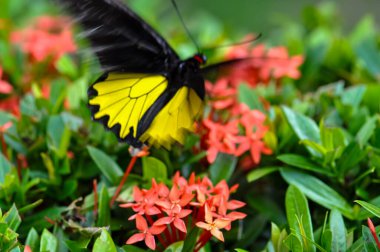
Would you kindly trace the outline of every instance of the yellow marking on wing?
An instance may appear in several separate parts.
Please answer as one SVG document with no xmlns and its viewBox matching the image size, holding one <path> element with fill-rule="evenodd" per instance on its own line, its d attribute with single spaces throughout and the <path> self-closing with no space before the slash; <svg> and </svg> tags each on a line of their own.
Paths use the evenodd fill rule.
<svg viewBox="0 0 380 252">
<path fill-rule="evenodd" d="M 157 115 L 150 126 L 142 135 L 139 139 L 143 142 L 147 141 L 151 145 L 157 147 L 163 146 L 169 150 L 174 141 L 184 144 L 186 133 L 194 131 L 194 121 L 201 113 L 203 106 L 203 102 L 195 92 L 194 90 L 184 86 L 180 88 L 174 96 L 162 110 Z"/>
<path fill-rule="evenodd" d="M 136 137 L 138 124 L 144 114 L 165 90 L 168 84 L 166 78 L 163 76 L 158 75 L 136 74 L 110 74 L 109 75 L 105 81 L 94 84 L 93 88 L 97 91 L 97 95 L 90 99 L 89 105 L 99 105 L 99 110 L 94 116 L 95 119 L 99 119 L 105 116 L 109 116 L 106 127 L 111 128 L 118 124 L 120 124 L 119 138 L 125 138 L 133 130 L 133 136 Z"/>
</svg>

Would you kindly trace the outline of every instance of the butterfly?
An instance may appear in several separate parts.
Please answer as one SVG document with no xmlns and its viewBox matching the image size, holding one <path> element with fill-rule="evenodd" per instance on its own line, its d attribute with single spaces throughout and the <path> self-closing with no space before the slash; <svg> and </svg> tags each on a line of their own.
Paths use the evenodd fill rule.
<svg viewBox="0 0 380 252">
<path fill-rule="evenodd" d="M 184 143 L 186 134 L 194 130 L 194 122 L 202 113 L 204 105 L 205 91 L 205 83 L 201 66 L 206 64 L 206 56 L 198 52 L 190 59 L 181 60 L 174 50 L 155 30 L 124 4 L 117 0 L 60 0 L 78 20 L 91 44 L 92 48 L 105 72 L 88 90 L 89 103 L 92 119 L 103 124 L 108 129 L 115 133 L 119 140 L 127 143 L 134 147 L 141 147 L 143 144 L 170 149 L 174 142 Z"/>
</svg>

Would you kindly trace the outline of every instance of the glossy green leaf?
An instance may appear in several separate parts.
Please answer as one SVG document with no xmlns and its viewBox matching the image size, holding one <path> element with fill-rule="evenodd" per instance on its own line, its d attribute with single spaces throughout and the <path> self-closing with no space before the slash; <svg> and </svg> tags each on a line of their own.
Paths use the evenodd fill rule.
<svg viewBox="0 0 380 252">
<path fill-rule="evenodd" d="M 187 236 L 186 234 L 186 238 L 183 244 L 183 247 L 182 252 L 190 252 L 194 251 L 194 248 L 196 244 L 199 232 L 199 228 L 195 227 L 193 227 L 190 232 L 188 232 Z"/>
<path fill-rule="evenodd" d="M 331 251 L 334 252 L 346 251 L 347 249 L 347 244 L 345 223 L 341 214 L 338 210 L 333 209 L 330 214 L 330 220 L 329 225 L 332 235 L 332 242 Z"/>
<path fill-rule="evenodd" d="M 160 160 L 156 158 L 152 157 L 143 157 L 142 160 L 143 173 L 143 177 L 146 181 L 151 182 L 151 179 L 156 179 L 156 181 L 164 181 L 168 178 L 167 172 L 167 168 L 165 164 Z"/>
<path fill-rule="evenodd" d="M 87 146 L 87 150 L 89 151 L 91 157 L 102 173 L 108 180 L 110 182 L 114 185 L 117 185 L 123 173 L 121 169 L 117 164 L 116 162 L 112 160 L 109 156 L 102 151 L 96 148 L 91 146 Z"/>
<path fill-rule="evenodd" d="M 3 218 L 8 225 L 13 231 L 17 231 L 17 230 L 21 223 L 21 218 L 15 205 L 14 203 L 11 208 L 4 214 Z"/>
<path fill-rule="evenodd" d="M 58 71 L 63 74 L 67 75 L 72 78 L 75 78 L 78 74 L 78 69 L 77 67 L 71 58 L 67 55 L 64 55 L 60 57 L 60 58 L 55 64 Z"/>
<path fill-rule="evenodd" d="M 373 116 L 372 118 L 368 119 L 364 125 L 363 125 L 359 131 L 356 136 L 356 140 L 357 140 L 360 146 L 364 146 L 368 141 L 374 133 L 376 126 L 377 122 L 379 121 L 379 117 L 377 116 Z"/>
<path fill-rule="evenodd" d="M 11 166 L 10 162 L 6 159 L 2 153 L 0 153 L 0 185 L 4 182 L 6 174 L 10 171 L 11 167 Z"/>
<path fill-rule="evenodd" d="M 315 247 L 312 242 L 314 241 L 313 231 L 311 219 L 308 204 L 306 198 L 302 193 L 297 187 L 291 185 L 287 190 L 285 199 L 286 211 L 288 221 L 291 232 L 300 240 L 302 245 L 303 251 L 315 251 Z"/>
<path fill-rule="evenodd" d="M 320 137 L 319 127 L 317 125 L 312 119 L 306 116 L 294 111 L 286 106 L 282 106 L 282 110 L 287 120 L 287 121 L 293 130 L 300 140 L 310 140 L 314 142 L 319 143 L 321 142 Z M 307 147 L 307 148 L 312 155 L 317 156 L 320 155 L 313 149 L 309 147 Z"/>
<path fill-rule="evenodd" d="M 222 153 L 218 153 L 217 157 L 213 164 L 212 163 L 209 169 L 211 181 L 215 184 L 219 182 L 219 181 L 224 180 L 228 181 L 232 174 L 235 169 L 237 162 L 237 158 L 234 156 L 228 154 Z"/>
<path fill-rule="evenodd" d="M 325 168 L 324 168 L 320 165 L 316 164 L 307 158 L 303 156 L 295 154 L 282 154 L 276 158 L 288 165 L 306 170 L 307 170 L 330 176 L 332 176 L 332 173 Z"/>
<path fill-rule="evenodd" d="M 380 208 L 374 205 L 364 201 L 358 200 L 354 201 L 371 213 L 377 217 L 380 218 Z"/>
<path fill-rule="evenodd" d="M 344 216 L 350 219 L 353 219 L 353 212 L 351 207 L 343 197 L 330 187 L 323 182 L 317 178 L 312 176 L 292 170 L 288 170 L 282 169 L 281 174 L 288 183 L 297 187 L 310 199 L 315 202 L 329 209 L 333 209 L 335 208 L 342 212 Z"/>
<path fill-rule="evenodd" d="M 372 234 L 369 228 L 365 226 L 362 226 L 363 243 L 364 245 L 365 252 L 379 252 L 380 250 L 377 245 L 375 239 Z"/>
<path fill-rule="evenodd" d="M 33 251 L 38 251 L 40 242 L 40 237 L 36 230 L 33 228 L 31 228 L 27 236 L 26 240 L 25 245 L 28 245 L 31 249 Z"/>
<path fill-rule="evenodd" d="M 46 229 L 44 229 L 42 233 L 40 245 L 40 252 L 44 252 L 46 251 L 53 252 L 57 252 L 58 250 L 58 241 L 56 237 Z"/>
<path fill-rule="evenodd" d="M 116 246 L 115 245 L 109 233 L 104 229 L 103 228 L 101 235 L 96 239 L 92 252 L 117 252 Z"/>
<path fill-rule="evenodd" d="M 61 116 L 53 116 L 49 118 L 49 119 L 47 127 L 47 133 L 48 141 L 50 149 L 54 151 L 60 158 L 62 158 L 67 155 L 67 150 L 70 143 L 70 131 L 65 124 Z"/>
<path fill-rule="evenodd" d="M 106 187 L 104 186 L 102 186 L 99 195 L 98 215 L 97 226 L 102 227 L 109 226 L 110 224 L 110 219 L 111 217 L 110 212 L 110 208 L 109 201 L 110 203 L 108 192 Z"/>
<path fill-rule="evenodd" d="M 248 182 L 252 182 L 260 179 L 261 178 L 266 176 L 274 172 L 279 171 L 279 169 L 282 167 L 265 167 L 261 168 L 259 167 L 255 169 L 248 174 L 247 177 Z"/>
</svg>

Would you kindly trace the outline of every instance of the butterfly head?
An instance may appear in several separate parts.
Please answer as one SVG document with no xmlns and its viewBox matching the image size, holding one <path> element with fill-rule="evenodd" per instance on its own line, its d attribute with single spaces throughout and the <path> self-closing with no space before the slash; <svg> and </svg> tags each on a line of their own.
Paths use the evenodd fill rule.
<svg viewBox="0 0 380 252">
<path fill-rule="evenodd" d="M 199 65 L 203 65 L 207 63 L 207 58 L 204 54 L 198 53 L 194 55 L 192 59 L 196 61 L 196 63 L 197 61 Z"/>
</svg>

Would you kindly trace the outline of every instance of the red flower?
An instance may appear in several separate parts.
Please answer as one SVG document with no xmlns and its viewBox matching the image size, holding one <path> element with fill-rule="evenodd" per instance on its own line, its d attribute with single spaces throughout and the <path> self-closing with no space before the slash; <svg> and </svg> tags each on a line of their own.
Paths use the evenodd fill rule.
<svg viewBox="0 0 380 252">
<path fill-rule="evenodd" d="M 222 232 L 219 230 L 224 228 L 227 226 L 231 223 L 231 221 L 223 218 L 217 218 L 213 219 L 212 214 L 209 208 L 206 203 L 205 208 L 205 222 L 201 221 L 196 223 L 196 227 L 197 226 L 210 232 L 213 236 L 222 241 L 224 241 L 224 237 Z"/>
<path fill-rule="evenodd" d="M 133 190 L 133 194 L 134 200 L 137 203 L 131 203 L 121 204 L 120 207 L 124 207 L 127 208 L 131 207 L 137 214 L 131 216 L 129 219 L 130 220 L 137 218 L 137 216 L 146 214 L 147 215 L 155 215 L 161 213 L 161 212 L 158 208 L 154 206 L 156 202 L 158 199 L 158 197 L 154 190 L 140 190 L 136 185 Z"/>
<path fill-rule="evenodd" d="M 231 107 L 237 102 L 236 95 L 237 92 L 235 88 L 231 87 L 229 84 L 229 80 L 225 78 L 222 78 L 217 81 L 213 83 L 206 81 L 206 87 L 207 93 L 211 99 L 211 104 L 214 108 L 219 110 L 226 109 Z"/>
<path fill-rule="evenodd" d="M 130 207 L 136 213 L 128 219 L 135 218 L 137 227 L 140 233 L 134 235 L 128 239 L 127 243 L 129 244 L 144 240 L 149 248 L 155 247 L 155 242 L 154 238 L 156 237 L 164 248 L 177 241 L 185 240 L 188 228 L 193 228 L 196 226 L 206 229 L 196 242 L 195 251 L 197 251 L 206 244 L 213 235 L 223 241 L 223 235 L 220 230 L 224 228 L 229 229 L 230 223 L 235 220 L 244 218 L 246 214 L 229 211 L 242 207 L 245 203 L 235 200 L 230 200 L 230 194 L 236 191 L 238 184 L 230 188 L 225 181 L 221 181 L 214 187 L 210 179 L 206 177 L 200 178 L 196 178 L 193 172 L 188 181 L 177 172 L 173 179 L 173 185 L 170 190 L 162 183 L 158 184 L 153 178 L 152 182 L 152 186 L 149 190 L 144 189 L 134 188 L 133 197 L 135 201 L 121 205 L 121 207 Z M 148 227 L 148 222 L 151 227 Z"/>
<path fill-rule="evenodd" d="M 183 207 L 189 204 L 192 199 L 194 198 L 194 194 L 184 192 L 182 194 L 175 183 L 170 191 L 169 196 L 169 197 L 163 200 L 158 200 L 154 203 L 162 207 L 165 211 L 171 213 L 168 215 L 176 214 L 180 213 Z"/>
<path fill-rule="evenodd" d="M 133 235 L 127 240 L 126 244 L 131 244 L 144 240 L 146 245 L 150 248 L 150 249 L 155 250 L 156 246 L 154 235 L 156 235 L 162 233 L 165 228 L 165 226 L 153 226 L 149 228 L 147 223 L 144 217 L 137 215 L 136 218 L 136 228 L 142 232 Z"/>
<path fill-rule="evenodd" d="M 208 147 L 207 154 L 207 159 L 210 164 L 214 162 L 219 152 L 235 155 L 238 155 L 237 149 L 237 145 L 240 141 L 238 135 L 239 132 L 238 127 L 238 120 L 229 121 L 228 123 L 224 124 L 214 122 L 208 119 L 203 120 L 203 124 L 208 131 L 206 139 L 206 143 Z"/>
<path fill-rule="evenodd" d="M 63 54 L 73 52 L 77 49 L 73 39 L 71 28 L 67 25 L 67 21 L 63 18 L 51 17 L 39 17 L 32 26 L 20 31 L 13 32 L 11 35 L 11 41 L 16 44 L 19 44 L 24 52 L 30 55 L 33 61 L 41 62 L 51 57 L 55 63 Z"/>
<path fill-rule="evenodd" d="M 13 90 L 13 86 L 7 82 L 3 80 L 1 80 L 3 72 L 3 70 L 0 66 L 0 94 L 10 94 Z"/>
<path fill-rule="evenodd" d="M 239 147 L 239 153 L 243 153 L 248 150 L 249 150 L 252 158 L 255 164 L 259 164 L 261 157 L 261 153 L 268 154 L 266 155 L 272 154 L 272 150 L 267 147 L 263 141 L 263 139 L 268 130 L 268 127 L 263 125 L 266 119 L 265 114 L 258 110 L 249 110 L 248 106 L 242 105 L 242 111 L 243 115 L 240 120 L 245 129 L 245 136 L 241 138 L 240 137 L 241 141 Z"/>
<path fill-rule="evenodd" d="M 163 217 L 157 220 L 153 225 L 156 226 L 168 225 L 172 223 L 173 223 L 175 227 L 179 230 L 184 233 L 187 233 L 187 230 L 185 222 L 182 219 L 186 217 L 193 212 L 191 211 L 193 210 L 186 209 L 182 209 L 178 212 L 176 212 L 164 210 L 169 216 L 167 217 Z"/>
</svg>

